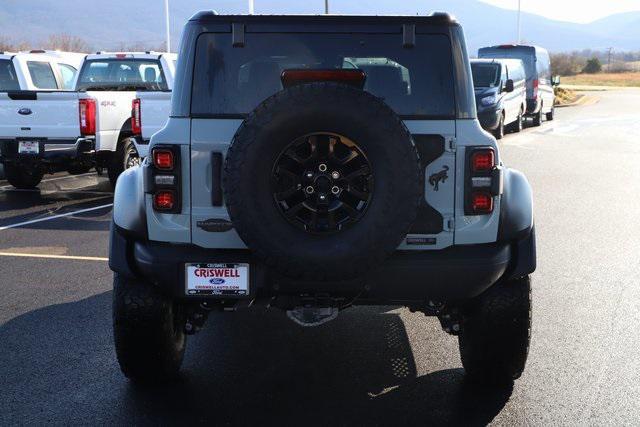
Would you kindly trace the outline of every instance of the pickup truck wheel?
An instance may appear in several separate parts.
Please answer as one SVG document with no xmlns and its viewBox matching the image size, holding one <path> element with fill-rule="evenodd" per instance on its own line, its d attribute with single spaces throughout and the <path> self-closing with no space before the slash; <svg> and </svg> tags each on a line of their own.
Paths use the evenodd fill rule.
<svg viewBox="0 0 640 427">
<path fill-rule="evenodd" d="M 129 168 L 140 164 L 140 158 L 135 147 L 135 140 L 131 137 L 126 137 L 119 142 L 116 150 L 113 154 L 108 169 L 108 177 L 113 187 L 115 187 L 119 175 L 125 170 Z"/>
<path fill-rule="evenodd" d="M 380 99 L 362 90 L 330 82 L 298 85 L 279 92 L 259 105 L 245 120 L 235 135 L 227 155 L 223 178 L 225 200 L 236 231 L 258 258 L 287 277 L 312 281 L 352 279 L 370 271 L 393 252 L 406 235 L 416 216 L 423 189 L 423 179 L 415 146 L 407 129 L 395 113 Z"/>
<path fill-rule="evenodd" d="M 24 165 L 5 164 L 4 167 L 5 176 L 8 182 L 14 187 L 18 189 L 33 189 L 37 187 L 44 175 L 42 171 L 28 168 Z"/>
<path fill-rule="evenodd" d="M 461 331 L 459 335 L 459 344 L 462 363 L 469 377 L 480 382 L 489 383 L 505 383 L 519 378 L 524 370 L 529 348 L 531 327 L 531 284 L 529 276 L 507 281 L 495 285 L 475 300 L 463 311 Z"/>
<path fill-rule="evenodd" d="M 150 284 L 127 279 L 115 273 L 113 281 L 113 323 L 115 347 L 118 361 L 125 376 L 135 381 L 150 382 L 167 380 L 176 376 L 181 366 L 186 345 L 186 337 L 184 330 L 186 319 L 182 307 L 160 293 Z"/>
</svg>

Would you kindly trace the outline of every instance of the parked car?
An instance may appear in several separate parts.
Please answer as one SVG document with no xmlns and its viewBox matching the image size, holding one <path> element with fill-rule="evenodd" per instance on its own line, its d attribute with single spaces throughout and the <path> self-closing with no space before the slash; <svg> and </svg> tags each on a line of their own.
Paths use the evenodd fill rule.
<svg viewBox="0 0 640 427">
<path fill-rule="evenodd" d="M 521 60 L 498 59 L 477 59 L 471 61 L 471 66 L 474 84 L 478 118 L 483 128 L 492 132 L 496 139 L 502 139 L 505 132 L 505 126 L 509 131 L 520 132 L 523 127 L 523 119 L 526 109 L 526 81 L 524 67 Z"/>
<path fill-rule="evenodd" d="M 444 330 L 458 336 L 462 362 L 470 377 L 488 381 L 510 381 L 521 376 L 527 357 L 531 319 L 530 278 L 536 264 L 531 188 L 523 174 L 504 166 L 495 139 L 482 130 L 477 119 L 472 79 L 461 25 L 448 15 L 416 16 L 226 16 L 204 11 L 191 18 L 184 31 L 170 118 L 166 126 L 151 138 L 150 153 L 141 166 L 124 171 L 116 184 L 108 263 L 114 272 L 113 321 L 116 354 L 123 373 L 134 381 L 155 381 L 176 375 L 183 359 L 187 335 L 199 331 L 211 310 L 230 312 L 263 304 L 282 309 L 297 325 L 314 326 L 327 322 L 351 305 L 401 305 L 439 318 Z"/>
<path fill-rule="evenodd" d="M 81 69 L 75 86 L 76 90 L 85 93 L 96 100 L 95 122 L 96 160 L 98 167 L 107 168 L 109 178 L 113 185 L 122 171 L 127 168 L 137 165 L 146 154 L 148 141 L 151 133 L 142 130 L 142 124 L 147 125 L 154 130 L 160 129 L 168 117 L 175 70 L 176 54 L 148 52 L 141 53 L 131 52 L 121 52 L 113 53 L 99 52 L 87 56 Z M 144 105 L 143 112 L 153 112 L 153 117 L 146 115 L 142 121 L 132 117 L 132 111 L 141 111 L 141 101 Z M 153 125 L 155 119 L 157 124 Z"/>
<path fill-rule="evenodd" d="M 80 101 L 81 96 L 71 91 L 77 70 L 84 55 L 64 52 L 32 51 L 0 55 L 0 162 L 3 166 L 5 177 L 13 187 L 24 189 L 33 188 L 37 186 L 45 173 L 65 171 L 76 174 L 88 171 L 93 166 L 93 140 L 83 137 L 79 117 L 79 109 L 87 100 Z"/>
<path fill-rule="evenodd" d="M 553 83 L 551 75 L 550 60 L 549 54 L 545 49 L 538 46 L 518 45 L 513 45 L 509 44 L 490 47 L 485 47 L 478 50 L 478 58 L 503 58 L 520 59 L 524 63 L 527 82 L 527 116 L 532 117 L 534 126 L 538 126 L 542 124 L 543 114 L 549 122 L 554 119 L 554 114 L 555 96 L 553 88 Z"/>
</svg>

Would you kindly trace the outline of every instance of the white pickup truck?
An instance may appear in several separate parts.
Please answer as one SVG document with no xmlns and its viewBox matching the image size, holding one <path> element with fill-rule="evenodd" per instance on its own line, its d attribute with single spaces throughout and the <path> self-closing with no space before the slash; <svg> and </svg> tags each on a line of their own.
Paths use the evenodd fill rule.
<svg viewBox="0 0 640 427">
<path fill-rule="evenodd" d="M 148 143 L 151 135 L 164 126 L 169 114 L 177 54 L 148 52 L 142 53 L 98 53 L 87 56 L 78 76 L 75 89 L 95 99 L 95 111 L 91 111 L 95 125 L 96 161 L 98 168 L 107 168 L 109 178 L 114 186 L 118 177 L 123 170 L 136 165 L 146 156 Z"/>
<path fill-rule="evenodd" d="M 62 52 L 33 51 L 0 54 L 0 160 L 7 180 L 16 188 L 28 189 L 37 186 L 45 173 L 64 171 L 79 173 L 88 171 L 93 166 L 93 140 L 84 137 L 79 118 L 80 107 L 91 102 L 75 92 L 71 92 L 77 71 L 85 55 Z"/>
</svg>

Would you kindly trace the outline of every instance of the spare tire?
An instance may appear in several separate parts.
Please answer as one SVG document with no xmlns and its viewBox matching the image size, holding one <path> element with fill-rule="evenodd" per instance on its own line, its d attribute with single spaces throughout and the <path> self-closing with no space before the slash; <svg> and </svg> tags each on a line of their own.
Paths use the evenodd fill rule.
<svg viewBox="0 0 640 427">
<path fill-rule="evenodd" d="M 260 104 L 245 120 L 234 136 L 225 161 L 223 183 L 226 205 L 237 233 L 258 258 L 287 277 L 317 281 L 352 279 L 372 270 L 395 250 L 407 233 L 415 218 L 423 188 L 418 154 L 409 132 L 400 119 L 381 99 L 359 89 L 331 82 L 301 84 L 281 91 Z"/>
</svg>

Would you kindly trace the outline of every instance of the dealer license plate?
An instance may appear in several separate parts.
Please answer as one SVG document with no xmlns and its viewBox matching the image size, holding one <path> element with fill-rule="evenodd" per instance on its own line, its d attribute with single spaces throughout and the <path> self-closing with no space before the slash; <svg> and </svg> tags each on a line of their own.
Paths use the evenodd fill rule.
<svg viewBox="0 0 640 427">
<path fill-rule="evenodd" d="M 39 143 L 36 141 L 19 141 L 18 144 L 18 153 L 21 154 L 38 154 L 39 152 Z"/>
<path fill-rule="evenodd" d="M 249 264 L 239 263 L 220 263 L 216 264 L 186 264 L 186 291 L 187 295 L 198 296 L 214 295 L 219 296 L 245 296 L 249 295 Z"/>
</svg>

